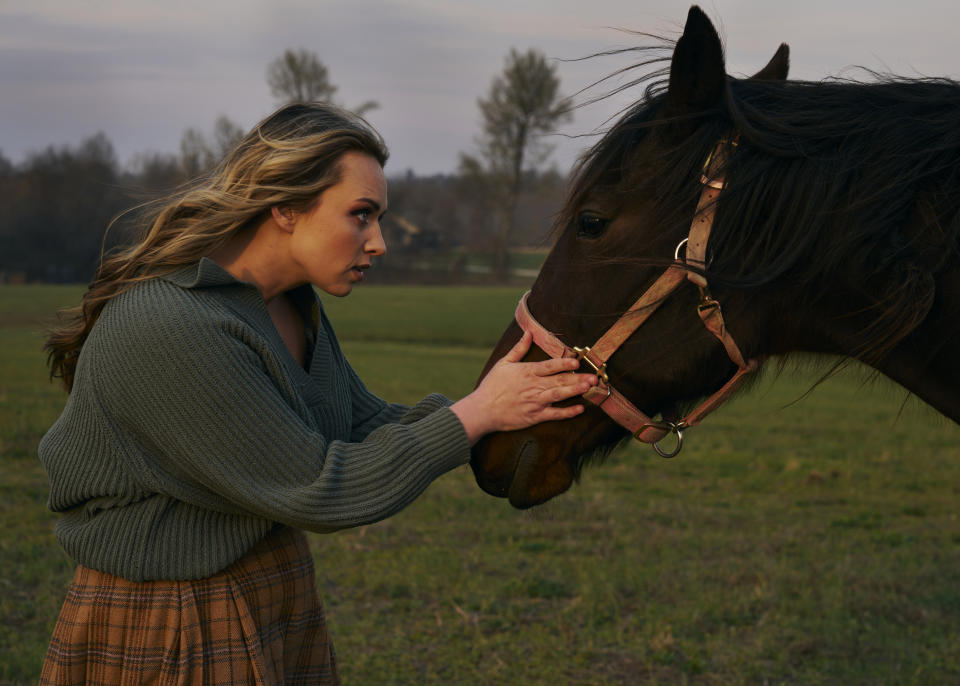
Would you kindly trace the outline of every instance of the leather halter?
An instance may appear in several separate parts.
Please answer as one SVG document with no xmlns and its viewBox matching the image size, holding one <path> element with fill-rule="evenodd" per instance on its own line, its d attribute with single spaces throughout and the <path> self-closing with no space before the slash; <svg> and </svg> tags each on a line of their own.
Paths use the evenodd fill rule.
<svg viewBox="0 0 960 686">
<path fill-rule="evenodd" d="M 734 393 L 748 375 L 760 367 L 761 359 L 746 360 L 726 328 L 719 303 L 710 295 L 705 277 L 701 272 L 706 266 L 706 247 L 713 224 L 716 202 L 724 184 L 724 177 L 713 172 L 722 165 L 726 141 L 720 141 L 705 162 L 701 179 L 703 188 L 688 236 L 677 246 L 673 262 L 664 272 L 591 347 L 569 347 L 533 317 L 527 305 L 529 291 L 522 296 L 515 313 L 516 321 L 523 330 L 531 333 L 536 344 L 551 357 L 577 357 L 596 371 L 599 383 L 583 394 L 584 399 L 598 406 L 638 440 L 651 444 L 661 457 L 674 457 L 682 448 L 684 430 L 699 423 Z M 699 316 L 708 330 L 721 342 L 738 369 L 728 382 L 679 421 L 654 420 L 635 407 L 625 396 L 613 387 L 606 368 L 608 359 L 656 310 L 669 295 L 688 279 L 700 289 Z M 677 443 L 672 451 L 663 450 L 658 443 L 672 432 L 677 435 Z M 685 256 L 681 259 L 680 254 L 685 245 Z"/>
</svg>

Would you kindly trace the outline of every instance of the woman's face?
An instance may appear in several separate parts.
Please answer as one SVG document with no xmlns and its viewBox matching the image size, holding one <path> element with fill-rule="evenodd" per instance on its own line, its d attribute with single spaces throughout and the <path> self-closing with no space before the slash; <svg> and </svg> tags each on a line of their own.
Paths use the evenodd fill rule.
<svg viewBox="0 0 960 686">
<path fill-rule="evenodd" d="M 372 257 L 385 255 L 386 247 L 382 236 L 380 222 L 387 209 L 387 187 L 383 169 L 375 158 L 360 152 L 347 152 L 340 160 L 341 180 L 321 194 L 315 208 L 295 216 L 291 246 L 292 259 L 301 271 L 303 279 L 331 295 L 344 296 L 350 293 L 354 285 L 364 280 L 364 271 L 371 266 Z"/>
</svg>

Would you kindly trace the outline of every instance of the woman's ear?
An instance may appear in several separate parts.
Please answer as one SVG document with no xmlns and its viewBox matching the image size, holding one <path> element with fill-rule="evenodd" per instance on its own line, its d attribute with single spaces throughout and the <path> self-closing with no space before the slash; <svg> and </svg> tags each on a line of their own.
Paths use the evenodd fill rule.
<svg viewBox="0 0 960 686">
<path fill-rule="evenodd" d="M 271 216 L 278 226 L 283 230 L 288 232 L 292 232 L 296 219 L 296 211 L 288 207 L 273 206 L 271 209 Z"/>
</svg>

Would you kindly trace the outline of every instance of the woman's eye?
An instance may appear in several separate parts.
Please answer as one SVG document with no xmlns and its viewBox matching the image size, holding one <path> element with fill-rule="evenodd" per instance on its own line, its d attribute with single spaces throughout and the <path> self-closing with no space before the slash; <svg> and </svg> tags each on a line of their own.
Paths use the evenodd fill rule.
<svg viewBox="0 0 960 686">
<path fill-rule="evenodd" d="M 580 238 L 596 238 L 602 235 L 609 222 L 606 218 L 601 217 L 594 214 L 585 213 L 578 216 L 578 225 L 577 236 Z"/>
<path fill-rule="evenodd" d="M 367 208 L 363 208 L 365 209 L 360 209 L 353 212 L 354 216 L 357 216 L 362 223 L 367 223 L 372 212 Z"/>
</svg>

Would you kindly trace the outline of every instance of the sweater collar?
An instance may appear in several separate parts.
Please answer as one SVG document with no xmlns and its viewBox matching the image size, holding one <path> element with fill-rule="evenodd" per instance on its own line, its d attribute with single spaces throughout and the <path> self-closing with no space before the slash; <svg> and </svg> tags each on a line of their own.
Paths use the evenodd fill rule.
<svg viewBox="0 0 960 686">
<path fill-rule="evenodd" d="M 238 280 L 226 270 L 213 260 L 207 257 L 203 257 L 196 263 L 182 267 L 161 277 L 159 277 L 183 288 L 192 289 L 240 284 L 245 285 L 253 285 L 246 282 L 242 282 Z"/>
<path fill-rule="evenodd" d="M 203 257 L 198 262 L 184 266 L 168 274 L 158 277 L 186 289 L 196 289 L 234 285 L 238 285 L 251 288 L 259 295 L 259 290 L 255 284 L 237 279 L 215 261 L 207 257 Z M 308 284 L 304 284 L 289 291 L 298 305 L 306 313 L 312 312 L 316 298 L 315 290 Z M 312 314 L 308 320 L 313 320 L 314 328 L 317 324 L 316 316 Z"/>
</svg>

